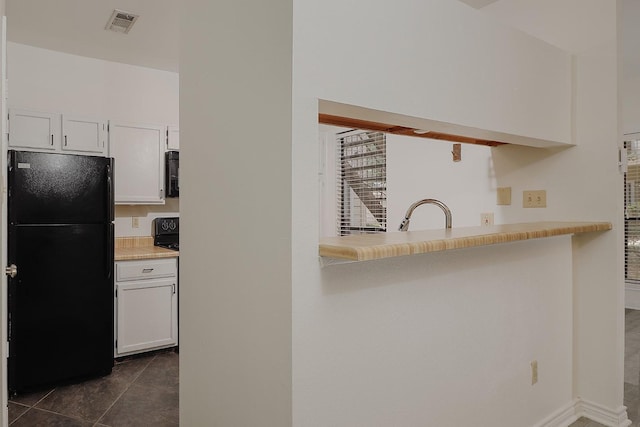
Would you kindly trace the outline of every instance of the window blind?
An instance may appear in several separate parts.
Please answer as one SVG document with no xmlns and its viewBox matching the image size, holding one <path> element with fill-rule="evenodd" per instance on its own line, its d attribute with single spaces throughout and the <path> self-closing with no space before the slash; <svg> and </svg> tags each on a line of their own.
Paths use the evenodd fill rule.
<svg viewBox="0 0 640 427">
<path fill-rule="evenodd" d="M 386 134 L 379 132 L 348 131 L 338 134 L 337 149 L 337 187 L 338 217 L 337 226 L 339 235 L 385 232 L 387 223 L 386 202 Z"/>
<path fill-rule="evenodd" d="M 626 281 L 640 283 L 640 134 L 637 139 L 625 141 L 628 168 L 624 178 L 625 192 L 624 190 L 625 234 L 625 277 Z"/>
</svg>

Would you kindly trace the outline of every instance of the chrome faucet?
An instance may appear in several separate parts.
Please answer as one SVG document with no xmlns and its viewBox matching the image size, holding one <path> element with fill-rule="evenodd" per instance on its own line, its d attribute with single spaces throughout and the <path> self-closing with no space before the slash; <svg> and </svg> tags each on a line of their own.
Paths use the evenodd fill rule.
<svg viewBox="0 0 640 427">
<path fill-rule="evenodd" d="M 452 217 L 450 209 L 442 202 L 438 200 L 434 199 L 422 199 L 412 204 L 407 211 L 403 220 L 399 227 L 399 231 L 407 231 L 409 226 L 411 216 L 414 210 L 418 207 L 424 204 L 433 204 L 439 206 L 443 211 L 445 215 L 445 227 L 449 229 L 452 227 Z"/>
</svg>

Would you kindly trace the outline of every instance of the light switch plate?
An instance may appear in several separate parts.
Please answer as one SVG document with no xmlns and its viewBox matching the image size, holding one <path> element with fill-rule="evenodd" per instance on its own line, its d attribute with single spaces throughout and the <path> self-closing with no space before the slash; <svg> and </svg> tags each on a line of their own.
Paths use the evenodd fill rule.
<svg viewBox="0 0 640 427">
<path fill-rule="evenodd" d="M 546 199 L 546 190 L 530 190 L 528 191 L 523 191 L 523 208 L 547 208 Z"/>
<path fill-rule="evenodd" d="M 511 205 L 511 187 L 498 187 L 497 190 L 497 205 Z"/>
</svg>

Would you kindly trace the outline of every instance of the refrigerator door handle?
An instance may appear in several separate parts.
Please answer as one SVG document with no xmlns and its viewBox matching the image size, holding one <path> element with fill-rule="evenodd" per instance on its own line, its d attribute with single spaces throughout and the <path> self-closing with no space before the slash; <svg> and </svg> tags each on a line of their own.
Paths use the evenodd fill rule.
<svg viewBox="0 0 640 427">
<path fill-rule="evenodd" d="M 107 195 L 107 206 L 109 210 L 110 214 L 109 221 L 113 221 L 114 217 L 114 194 L 113 177 L 112 168 L 111 164 L 106 164 L 106 173 Z"/>
<path fill-rule="evenodd" d="M 113 273 L 114 265 L 114 241 L 113 228 L 113 224 L 109 223 L 106 225 L 107 233 L 107 239 L 108 244 L 105 259 L 106 264 L 105 267 L 107 273 L 106 276 L 109 279 L 111 279 Z"/>
</svg>

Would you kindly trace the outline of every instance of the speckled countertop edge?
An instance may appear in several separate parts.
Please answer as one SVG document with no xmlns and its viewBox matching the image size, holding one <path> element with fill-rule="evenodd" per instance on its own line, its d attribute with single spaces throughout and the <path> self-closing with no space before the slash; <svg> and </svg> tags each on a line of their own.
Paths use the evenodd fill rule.
<svg viewBox="0 0 640 427">
<path fill-rule="evenodd" d="M 465 227 L 449 229 L 427 230 L 332 237 L 320 239 L 319 250 L 319 255 L 325 257 L 356 261 L 362 261 L 465 248 L 532 239 L 579 233 L 606 231 L 612 229 L 612 224 L 608 222 L 535 222 L 531 223 L 509 224 L 476 227 Z"/>
<path fill-rule="evenodd" d="M 140 237 L 117 237 L 115 240 L 115 250 L 114 257 L 115 261 L 148 259 L 169 258 L 178 257 L 180 252 L 160 247 L 158 247 L 153 245 L 153 237 L 145 236 Z"/>
</svg>

